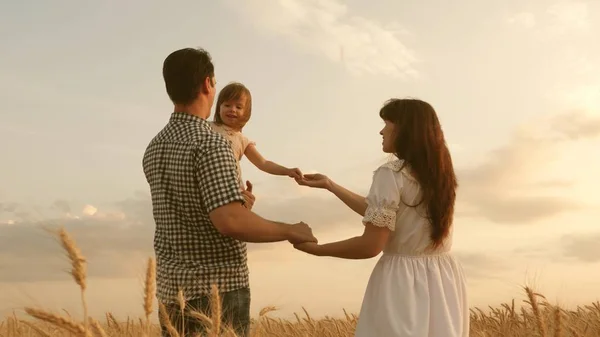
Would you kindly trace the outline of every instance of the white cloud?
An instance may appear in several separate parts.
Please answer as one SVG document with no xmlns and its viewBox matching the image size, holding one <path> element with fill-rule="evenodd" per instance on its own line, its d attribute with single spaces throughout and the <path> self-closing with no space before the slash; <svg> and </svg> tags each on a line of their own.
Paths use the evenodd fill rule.
<svg viewBox="0 0 600 337">
<path fill-rule="evenodd" d="M 585 32 L 590 28 L 589 13 L 587 3 L 578 1 L 559 1 L 549 6 L 544 13 L 536 13 L 524 11 L 516 13 L 507 18 L 507 24 L 516 25 L 529 29 L 537 29 L 551 35 L 559 35 L 574 32 Z"/>
<path fill-rule="evenodd" d="M 574 1 L 562 1 L 554 4 L 547 9 L 547 13 L 552 17 L 553 23 L 550 29 L 557 33 L 564 33 L 568 31 L 579 30 L 587 30 L 589 26 L 588 8 L 587 3 Z"/>
<path fill-rule="evenodd" d="M 342 64 L 353 74 L 381 74 L 397 77 L 417 77 L 418 73 L 412 66 L 417 60 L 413 52 L 399 39 L 399 35 L 407 33 L 396 23 L 386 25 L 371 19 L 349 13 L 348 6 L 339 0 L 281 0 L 269 1 L 249 0 L 244 2 L 228 1 L 232 8 L 248 19 L 260 29 L 284 38 L 295 46 Z"/>
<path fill-rule="evenodd" d="M 529 12 L 520 12 L 508 18 L 508 23 L 510 24 L 522 26 L 526 28 L 532 28 L 534 27 L 536 23 L 536 19 L 534 14 Z"/>
<path fill-rule="evenodd" d="M 82 211 L 82 214 L 86 216 L 94 216 L 98 211 L 98 209 L 97 208 L 93 206 L 88 204 L 89 205 L 85 205 Z"/>
<path fill-rule="evenodd" d="M 583 85 L 566 92 L 566 103 L 571 106 L 575 108 L 587 110 L 596 115 L 600 117 L 600 83 L 592 83 Z"/>
<path fill-rule="evenodd" d="M 588 207 L 582 198 L 573 198 L 565 195 L 565 191 L 571 187 L 571 183 L 565 180 L 565 166 L 560 165 L 560 159 L 565 154 L 573 151 L 573 141 L 594 141 L 600 137 L 600 118 L 578 111 L 570 111 L 565 113 L 537 119 L 517 129 L 507 144 L 491 152 L 483 163 L 472 168 L 461 170 L 458 174 L 460 186 L 459 192 L 460 216 L 482 217 L 499 224 L 530 224 L 566 213 L 579 211 Z"/>
</svg>

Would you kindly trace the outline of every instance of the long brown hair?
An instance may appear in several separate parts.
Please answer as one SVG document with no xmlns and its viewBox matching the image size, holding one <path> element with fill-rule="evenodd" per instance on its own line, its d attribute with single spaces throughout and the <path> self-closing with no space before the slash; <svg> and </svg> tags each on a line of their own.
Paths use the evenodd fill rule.
<svg viewBox="0 0 600 337">
<path fill-rule="evenodd" d="M 408 166 L 420 185 L 423 192 L 421 201 L 414 205 L 406 205 L 412 207 L 416 207 L 421 204 L 426 204 L 427 215 L 432 227 L 430 236 L 434 247 L 439 247 L 448 235 L 452 226 L 456 194 L 457 182 L 450 153 L 444 138 L 443 132 L 435 110 L 429 103 L 416 99 L 392 99 L 387 101 L 380 111 L 381 118 L 395 125 L 394 154 Z"/>
<path fill-rule="evenodd" d="M 243 118 L 239 121 L 240 125 L 237 126 L 241 129 L 248 122 L 251 116 L 252 106 L 252 97 L 250 91 L 242 83 L 236 82 L 231 82 L 224 87 L 220 92 L 218 96 L 215 110 L 214 121 L 217 124 L 224 124 L 220 115 L 220 106 L 225 102 L 231 100 L 236 100 L 245 97 L 246 99 L 245 109 Z"/>
</svg>

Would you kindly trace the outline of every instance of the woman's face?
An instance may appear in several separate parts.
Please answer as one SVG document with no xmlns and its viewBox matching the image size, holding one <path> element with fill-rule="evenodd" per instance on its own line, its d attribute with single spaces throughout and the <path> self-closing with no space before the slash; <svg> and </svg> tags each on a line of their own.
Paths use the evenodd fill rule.
<svg viewBox="0 0 600 337">
<path fill-rule="evenodd" d="M 382 139 L 382 144 L 383 152 L 386 153 L 394 153 L 395 151 L 394 145 L 395 139 L 395 124 L 389 121 L 385 120 L 385 124 L 384 128 L 380 131 L 380 135 L 382 135 L 383 141 Z"/>
</svg>

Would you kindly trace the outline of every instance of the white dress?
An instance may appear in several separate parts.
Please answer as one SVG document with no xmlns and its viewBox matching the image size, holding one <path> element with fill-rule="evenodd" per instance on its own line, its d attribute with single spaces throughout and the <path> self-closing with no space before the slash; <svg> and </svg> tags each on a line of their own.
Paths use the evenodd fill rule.
<svg viewBox="0 0 600 337">
<path fill-rule="evenodd" d="M 230 144 L 236 160 L 236 164 L 238 180 L 240 185 L 241 189 L 245 190 L 245 186 L 244 182 L 242 178 L 242 173 L 241 169 L 240 162 L 246 150 L 249 145 L 256 145 L 256 143 L 250 140 L 241 132 L 233 129 L 223 124 L 218 124 L 214 122 L 209 122 L 212 130 L 220 134 L 228 140 Z"/>
<path fill-rule="evenodd" d="M 372 184 L 367 199 L 368 207 L 362 222 L 389 228 L 392 232 L 381 257 L 376 264 L 368 282 L 358 320 L 355 336 L 360 337 L 469 337 L 469 313 L 465 280 L 461 264 L 449 253 L 452 243 L 452 231 L 441 247 L 434 251 L 430 249 L 430 223 L 419 214 L 425 214 L 422 204 L 416 208 L 404 205 L 413 205 L 422 198 L 419 184 L 410 174 L 407 167 L 401 170 L 402 161 L 396 160 L 383 165 L 375 171 Z"/>
</svg>

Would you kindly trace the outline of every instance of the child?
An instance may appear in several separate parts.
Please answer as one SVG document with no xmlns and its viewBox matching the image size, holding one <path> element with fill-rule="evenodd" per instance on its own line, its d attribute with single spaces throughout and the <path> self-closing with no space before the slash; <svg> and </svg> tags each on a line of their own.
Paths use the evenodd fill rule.
<svg viewBox="0 0 600 337">
<path fill-rule="evenodd" d="M 219 133 L 230 141 L 237 163 L 238 177 L 242 190 L 244 186 L 239 162 L 245 154 L 249 161 L 262 171 L 273 175 L 286 176 L 298 179 L 302 179 L 302 172 L 297 168 L 288 168 L 271 161 L 266 160 L 258 151 L 254 142 L 249 141 L 247 137 L 242 134 L 241 130 L 249 120 L 251 115 L 252 101 L 250 91 L 241 83 L 233 82 L 224 87 L 219 94 L 216 105 L 214 121 L 210 123 L 213 130 Z"/>
</svg>

